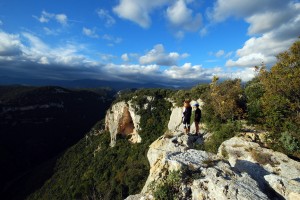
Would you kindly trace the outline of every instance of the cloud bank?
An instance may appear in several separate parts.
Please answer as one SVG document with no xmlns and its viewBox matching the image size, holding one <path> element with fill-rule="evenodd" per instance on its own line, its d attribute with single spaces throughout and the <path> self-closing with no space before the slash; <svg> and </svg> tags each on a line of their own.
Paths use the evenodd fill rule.
<svg viewBox="0 0 300 200">
<path fill-rule="evenodd" d="M 206 69 L 200 65 L 194 65 L 187 63 L 180 65 L 176 63 L 178 59 L 183 59 L 189 55 L 185 53 L 181 54 L 176 52 L 166 52 L 162 44 L 155 45 L 153 49 L 138 58 L 140 62 L 139 64 L 117 64 L 109 62 L 113 59 L 117 59 L 112 55 L 101 55 L 102 62 L 95 60 L 89 59 L 82 51 L 80 45 L 70 44 L 53 47 L 46 44 L 38 37 L 30 33 L 24 32 L 20 34 L 11 34 L 0 31 L 0 73 L 4 76 L 9 76 L 13 73 L 15 77 L 20 77 L 52 79 L 81 79 L 86 78 L 91 79 L 114 80 L 136 82 L 144 82 L 142 83 L 153 82 L 167 84 L 194 83 L 208 81 L 215 75 L 222 77 L 227 77 L 232 76 L 232 72 L 226 72 L 219 68 Z M 129 58 L 138 56 L 135 54 L 126 53 L 121 56 L 124 61 L 128 61 Z M 235 76 L 243 75 L 242 71 L 238 71 Z M 108 64 L 103 62 L 108 61 Z"/>
</svg>

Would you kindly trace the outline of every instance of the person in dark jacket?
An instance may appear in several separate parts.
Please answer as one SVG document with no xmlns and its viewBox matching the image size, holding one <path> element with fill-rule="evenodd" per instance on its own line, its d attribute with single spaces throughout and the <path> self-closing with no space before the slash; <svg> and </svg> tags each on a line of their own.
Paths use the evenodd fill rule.
<svg viewBox="0 0 300 200">
<path fill-rule="evenodd" d="M 200 135 L 199 129 L 199 125 L 201 118 L 201 110 L 199 109 L 199 105 L 197 102 L 194 106 L 196 107 L 194 119 L 196 131 L 196 135 Z"/>
<path fill-rule="evenodd" d="M 185 101 L 184 103 L 183 118 L 183 123 L 186 135 L 187 134 L 189 134 L 190 130 L 190 123 L 192 111 L 192 106 L 191 108 L 190 103 L 189 101 Z"/>
</svg>

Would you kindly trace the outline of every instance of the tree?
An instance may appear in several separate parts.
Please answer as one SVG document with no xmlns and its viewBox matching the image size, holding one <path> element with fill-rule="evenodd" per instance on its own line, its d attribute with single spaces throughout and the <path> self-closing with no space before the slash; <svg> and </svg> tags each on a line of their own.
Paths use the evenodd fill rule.
<svg viewBox="0 0 300 200">
<path fill-rule="evenodd" d="M 300 61 L 300 41 L 296 41 L 289 49 L 289 50 L 279 54 L 277 57 L 278 61 L 271 69 L 269 72 L 263 69 L 262 68 L 259 77 L 262 85 L 263 85 L 265 92 L 262 97 L 264 113 L 265 113 L 267 126 L 272 129 L 277 131 L 281 131 L 285 126 L 286 122 L 292 123 L 300 128 Z"/>
<path fill-rule="evenodd" d="M 300 41 L 298 40 L 286 51 L 277 55 L 277 63 L 268 71 L 263 67 L 261 68 L 258 76 L 260 85 L 262 86 L 264 92 L 259 101 L 263 112 L 263 116 L 266 128 L 270 130 L 273 141 L 273 147 L 274 147 L 287 153 L 300 157 L 300 150 L 299 146 L 300 140 Z M 250 113 L 255 111 L 250 109 Z"/>
<path fill-rule="evenodd" d="M 221 122 L 225 122 L 228 120 L 233 120 L 242 118 L 243 114 L 243 90 L 241 86 L 241 79 L 227 80 L 219 84 L 218 83 L 218 78 L 214 77 L 212 82 L 210 86 L 210 101 L 205 102 L 207 105 L 207 103 L 212 105 L 211 106 L 214 111 L 215 117 L 217 117 Z"/>
<path fill-rule="evenodd" d="M 262 125 L 264 122 L 264 116 L 262 108 L 263 101 L 262 103 L 262 97 L 264 93 L 264 88 L 262 84 L 259 79 L 258 77 L 255 78 L 247 83 L 246 85 L 245 92 L 246 98 L 247 104 L 246 102 L 247 110 L 247 115 L 248 123 L 253 124 L 258 124 Z"/>
</svg>

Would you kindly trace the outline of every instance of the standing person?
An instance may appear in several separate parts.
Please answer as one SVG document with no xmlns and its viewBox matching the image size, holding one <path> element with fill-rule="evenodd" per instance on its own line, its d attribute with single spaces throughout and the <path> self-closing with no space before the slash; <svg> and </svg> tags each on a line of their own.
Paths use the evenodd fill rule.
<svg viewBox="0 0 300 200">
<path fill-rule="evenodd" d="M 187 134 L 189 134 L 190 130 L 190 123 L 192 111 L 192 107 L 190 105 L 190 101 L 186 101 L 188 100 L 184 101 L 183 119 L 183 123 L 186 135 Z"/>
<path fill-rule="evenodd" d="M 201 110 L 199 108 L 199 104 L 197 103 L 193 105 L 196 107 L 194 119 L 196 131 L 196 135 L 200 135 L 199 129 L 199 125 L 201 118 Z"/>
</svg>

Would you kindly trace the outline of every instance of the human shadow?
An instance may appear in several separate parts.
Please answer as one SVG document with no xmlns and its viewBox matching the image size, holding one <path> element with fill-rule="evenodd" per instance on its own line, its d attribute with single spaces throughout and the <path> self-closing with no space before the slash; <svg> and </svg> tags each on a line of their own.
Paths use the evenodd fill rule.
<svg viewBox="0 0 300 200">
<path fill-rule="evenodd" d="M 258 185 L 262 192 L 264 192 L 270 199 L 275 200 L 283 200 L 286 199 L 279 194 L 272 188 L 270 186 L 266 180 L 264 178 L 265 174 L 266 175 L 272 174 L 266 170 L 261 166 L 257 163 L 250 162 L 245 160 L 237 160 L 235 165 L 234 168 L 240 172 L 246 172 L 250 177 L 256 181 Z"/>
</svg>

